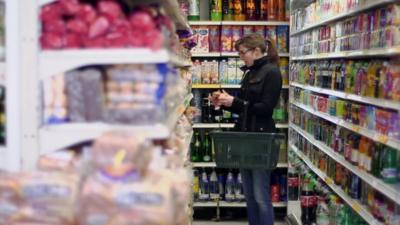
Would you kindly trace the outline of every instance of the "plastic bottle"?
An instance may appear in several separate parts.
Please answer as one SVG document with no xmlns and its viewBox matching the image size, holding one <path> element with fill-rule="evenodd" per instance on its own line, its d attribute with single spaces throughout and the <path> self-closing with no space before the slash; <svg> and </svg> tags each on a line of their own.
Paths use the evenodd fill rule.
<svg viewBox="0 0 400 225">
<path fill-rule="evenodd" d="M 220 195 L 219 188 L 219 184 L 217 175 L 214 169 L 213 170 L 210 176 L 210 199 L 213 200 L 219 199 Z"/>
<path fill-rule="evenodd" d="M 289 200 L 295 201 L 298 200 L 299 196 L 299 184 L 300 184 L 299 180 L 299 176 L 295 167 L 291 166 L 288 170 L 288 196 Z"/>
<path fill-rule="evenodd" d="M 221 200 L 223 200 L 225 196 L 225 176 L 223 174 L 219 174 L 218 177 L 218 183 L 219 187 L 218 188 L 219 192 L 219 196 Z"/>
<path fill-rule="evenodd" d="M 200 20 L 200 0 L 189 0 L 189 5 L 188 20 L 191 21 L 196 21 Z"/>
<path fill-rule="evenodd" d="M 241 173 L 238 173 L 237 178 L 235 184 L 234 193 L 235 191 L 235 200 L 240 202 L 245 201 L 245 198 L 243 190 L 243 183 Z"/>
<path fill-rule="evenodd" d="M 204 137 L 203 150 L 203 161 L 206 162 L 210 162 L 211 160 L 211 153 L 212 155 L 211 148 L 212 148 L 211 145 L 211 140 L 209 136 L 208 132 L 206 132 Z"/>
<path fill-rule="evenodd" d="M 226 21 L 232 21 L 233 19 L 233 0 L 223 0 L 222 6 L 223 20 Z"/>
<path fill-rule="evenodd" d="M 201 154 L 201 145 L 200 136 L 198 132 L 196 132 L 195 135 L 194 139 L 194 143 L 193 148 L 191 154 L 191 161 L 194 162 L 199 162 L 201 157 L 200 152 Z"/>
<path fill-rule="evenodd" d="M 265 21 L 268 20 L 268 0 L 260 0 L 260 13 L 259 20 Z"/>
<path fill-rule="evenodd" d="M 203 171 L 200 182 L 200 186 L 199 201 L 208 201 L 210 198 L 210 189 L 208 177 L 205 171 Z"/>
<path fill-rule="evenodd" d="M 245 9 L 245 0 L 233 0 L 233 19 L 236 21 L 244 21 L 246 18 L 244 13 Z"/>
<path fill-rule="evenodd" d="M 221 21 L 222 19 L 222 0 L 210 0 L 210 15 L 211 21 Z"/>
<path fill-rule="evenodd" d="M 301 221 L 303 225 L 311 225 L 316 222 L 314 221 L 316 220 L 315 209 L 317 204 L 317 200 L 315 195 L 313 186 L 310 180 L 310 176 L 306 175 L 304 178 L 302 191 L 300 199 L 301 205 Z"/>
<path fill-rule="evenodd" d="M 268 0 L 268 20 L 274 21 L 278 20 L 279 3 L 279 0 Z"/>
<path fill-rule="evenodd" d="M 234 194 L 235 181 L 232 172 L 229 172 L 227 176 L 225 187 L 225 199 L 227 202 L 231 202 L 235 201 L 235 192 Z"/>
<path fill-rule="evenodd" d="M 198 200 L 199 196 L 200 188 L 199 184 L 200 182 L 199 175 L 197 170 L 193 170 L 193 185 L 192 189 L 194 198 L 194 200 Z"/>
<path fill-rule="evenodd" d="M 325 201 L 324 197 L 321 197 L 321 195 L 318 199 L 318 205 L 316 211 L 316 224 L 321 225 L 329 225 L 329 211 L 328 206 Z"/>
<path fill-rule="evenodd" d="M 257 19 L 256 10 L 256 1 L 254 0 L 246 0 L 246 20 L 249 21 L 253 21 Z"/>
<path fill-rule="evenodd" d="M 396 150 L 389 147 L 385 147 L 384 151 L 383 168 L 381 174 L 382 177 L 384 182 L 389 183 L 396 183 L 397 181 L 397 152 Z"/>
</svg>

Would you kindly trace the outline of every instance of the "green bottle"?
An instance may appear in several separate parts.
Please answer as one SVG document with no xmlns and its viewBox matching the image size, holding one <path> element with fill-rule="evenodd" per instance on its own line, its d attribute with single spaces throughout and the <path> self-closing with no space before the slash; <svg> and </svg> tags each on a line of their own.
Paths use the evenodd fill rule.
<svg viewBox="0 0 400 225">
<path fill-rule="evenodd" d="M 210 162 L 211 160 L 212 153 L 211 148 L 212 148 L 211 146 L 211 142 L 210 137 L 207 131 L 205 134 L 205 135 L 203 147 L 203 153 L 204 151 L 203 160 L 205 162 Z"/>
<path fill-rule="evenodd" d="M 200 0 L 189 0 L 189 4 L 188 19 L 190 21 L 199 21 L 200 19 Z"/>
<path fill-rule="evenodd" d="M 384 153 L 385 151 L 384 157 L 382 161 L 383 163 L 383 167 L 381 173 L 382 178 L 384 182 L 389 183 L 396 183 L 397 179 L 397 164 L 396 166 L 397 158 L 397 152 L 396 150 L 389 147 L 385 147 Z"/>
<path fill-rule="evenodd" d="M 210 0 L 210 15 L 211 21 L 221 21 L 222 19 L 222 0 Z"/>
<path fill-rule="evenodd" d="M 200 136 L 198 132 L 196 132 L 195 135 L 194 143 L 191 154 L 191 161 L 194 162 L 199 162 L 201 158 L 200 151 L 201 153 L 201 145 Z"/>
<path fill-rule="evenodd" d="M 233 0 L 222 0 L 222 8 L 223 16 L 223 20 L 228 21 L 232 21 L 233 19 Z"/>
<path fill-rule="evenodd" d="M 383 145 L 377 144 L 374 147 L 372 166 L 372 173 L 375 177 L 380 178 L 381 176 L 381 155 L 382 151 L 381 146 Z"/>
</svg>

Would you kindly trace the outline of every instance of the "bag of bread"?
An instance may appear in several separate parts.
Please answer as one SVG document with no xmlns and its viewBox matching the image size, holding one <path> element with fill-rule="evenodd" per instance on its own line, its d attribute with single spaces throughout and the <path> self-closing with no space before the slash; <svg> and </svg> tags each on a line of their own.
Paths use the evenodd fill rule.
<svg viewBox="0 0 400 225">
<path fill-rule="evenodd" d="M 45 223 L 58 224 L 71 224 L 74 222 L 76 201 L 78 193 L 80 179 L 78 175 L 72 173 L 50 172 L 34 172 L 32 173 L 28 173 L 24 176 L 20 178 L 20 191 L 24 207 L 18 212 L 18 216 L 13 220 L 20 221 L 37 221 Z"/>
<path fill-rule="evenodd" d="M 78 216 L 80 225 L 168 225 L 173 224 L 173 203 L 172 184 L 169 180 L 159 176 L 148 176 L 142 177 L 137 171 L 123 172 L 124 175 L 119 177 L 113 176 L 102 171 L 99 171 L 88 178 L 83 188 L 80 198 L 79 211 Z"/>
<path fill-rule="evenodd" d="M 146 141 L 142 136 L 138 135 L 133 135 L 129 133 L 125 132 L 110 132 L 103 135 L 94 142 L 92 149 L 92 161 L 93 169 L 112 170 L 117 163 L 120 166 L 125 165 L 133 168 L 140 172 L 144 172 L 146 170 L 151 159 L 152 151 L 152 146 L 149 141 Z"/>
</svg>

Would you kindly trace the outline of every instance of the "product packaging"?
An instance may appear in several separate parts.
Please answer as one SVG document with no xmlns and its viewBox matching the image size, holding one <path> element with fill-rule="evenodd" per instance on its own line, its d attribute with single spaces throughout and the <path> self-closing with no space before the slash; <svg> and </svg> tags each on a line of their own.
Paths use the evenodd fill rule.
<svg viewBox="0 0 400 225">
<path fill-rule="evenodd" d="M 232 42 L 233 44 L 232 35 L 232 26 L 222 26 L 221 33 L 221 51 L 224 52 L 231 52 L 232 50 Z"/>
<path fill-rule="evenodd" d="M 228 76 L 227 81 L 228 79 L 228 84 L 235 84 L 236 82 L 236 76 L 237 60 L 234 58 L 229 58 L 227 63 L 228 65 Z"/>
<path fill-rule="evenodd" d="M 205 26 L 199 26 L 197 27 L 193 27 L 193 32 L 195 37 L 196 35 L 197 44 L 192 50 L 192 52 L 201 53 L 208 53 L 209 51 L 209 29 Z"/>
<path fill-rule="evenodd" d="M 232 46 L 231 50 L 234 51 L 235 51 L 235 45 L 236 41 L 238 41 L 241 37 L 242 39 L 243 33 L 242 26 L 232 26 Z"/>
<path fill-rule="evenodd" d="M 209 26 L 209 44 L 210 52 L 220 52 L 220 39 L 221 41 L 220 34 L 220 26 Z"/>
</svg>

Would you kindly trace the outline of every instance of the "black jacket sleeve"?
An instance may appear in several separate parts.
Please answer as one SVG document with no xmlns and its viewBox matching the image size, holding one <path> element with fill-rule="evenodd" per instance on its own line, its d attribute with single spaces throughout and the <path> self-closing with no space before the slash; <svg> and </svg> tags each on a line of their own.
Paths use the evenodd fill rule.
<svg viewBox="0 0 400 225">
<path fill-rule="evenodd" d="M 252 103 L 249 110 L 250 113 L 257 116 L 261 116 L 272 115 L 274 109 L 279 99 L 282 87 L 282 79 L 280 71 L 278 67 L 273 67 L 268 71 L 264 81 L 262 94 L 261 101 Z"/>
</svg>

